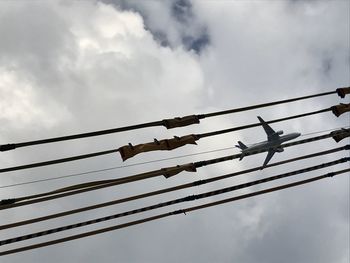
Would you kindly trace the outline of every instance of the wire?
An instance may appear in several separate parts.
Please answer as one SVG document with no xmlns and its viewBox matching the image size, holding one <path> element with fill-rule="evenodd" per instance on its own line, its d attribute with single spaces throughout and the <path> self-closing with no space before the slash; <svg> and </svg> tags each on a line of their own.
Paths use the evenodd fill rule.
<svg viewBox="0 0 350 263">
<path fill-rule="evenodd" d="M 230 149 L 234 149 L 236 147 L 225 147 L 227 148 L 222 148 L 208 151 L 204 151 L 196 153 L 166 158 L 136 163 L 127 165 L 118 166 L 89 171 L 61 176 L 52 178 L 47 178 L 39 180 L 25 182 L 8 185 L 0 186 L 0 189 L 3 188 L 11 187 L 29 184 L 41 182 L 43 182 L 55 180 L 72 177 L 89 174 L 108 171 L 118 169 L 126 168 L 136 166 L 153 163 L 159 162 L 176 159 L 205 154 L 228 150 Z"/>
<path fill-rule="evenodd" d="M 119 149 L 114 149 L 97 152 L 81 155 L 47 161 L 34 163 L 29 164 L 5 168 L 0 169 L 0 173 L 8 172 L 26 169 L 39 167 L 56 164 L 79 160 L 113 153 L 117 152 L 121 149 L 124 149 L 124 147 L 120 147 Z M 237 127 L 229 129 L 222 130 L 201 134 L 193 135 L 197 140 L 201 138 L 212 136 L 244 129 L 252 128 L 253 127 L 260 126 L 263 124 L 259 123 L 251 124 Z M 330 111 L 331 107 L 326 109 L 320 110 L 297 115 L 291 116 L 284 118 L 268 121 L 265 123 L 273 123 L 292 119 L 306 116 L 316 114 L 323 112 Z M 142 145 L 130 146 L 131 149 L 136 148 L 141 149 L 145 149 L 144 144 Z M 184 147 L 184 144 L 180 145 Z M 186 137 L 185 135 L 181 138 Z M 132 154 L 136 155 L 137 153 Z M 193 144 L 193 142 L 190 143 Z M 151 147 L 154 148 L 156 147 Z"/>
<path fill-rule="evenodd" d="M 76 139 L 97 136 L 114 133 L 121 132 L 138 129 L 150 127 L 160 126 L 164 126 L 169 129 L 171 128 L 187 126 L 192 124 L 199 123 L 199 119 L 207 118 L 215 116 L 233 113 L 255 109 L 270 106 L 301 100 L 322 96 L 330 95 L 336 93 L 340 96 L 346 94 L 340 94 L 340 88 L 335 91 L 322 93 L 306 96 L 272 102 L 245 107 L 210 113 L 204 114 L 186 116 L 181 118 L 168 119 L 129 126 L 123 127 L 84 133 L 45 139 L 40 140 L 30 141 L 19 143 L 15 143 L 0 145 L 0 151 L 5 151 L 12 150 L 16 148 L 56 142 Z"/>
<path fill-rule="evenodd" d="M 342 170 L 325 174 L 320 176 L 314 177 L 304 180 L 297 181 L 292 183 L 282 185 L 275 187 L 262 190 L 225 199 L 200 205 L 194 206 L 165 213 L 125 223 L 91 231 L 78 234 L 58 239 L 35 244 L 31 245 L 8 250 L 0 252 L 0 256 L 12 254 L 52 245 L 65 242 L 82 238 L 107 232 L 136 225 L 156 220 L 174 215 L 185 214 L 194 211 L 222 204 L 240 200 L 247 198 L 264 194 L 289 188 L 313 182 L 330 177 L 341 174 L 349 172 L 350 168 Z M 20 239 L 22 237 L 17 237 Z"/>
<path fill-rule="evenodd" d="M 49 215 L 32 219 L 17 222 L 4 225 L 0 225 L 0 230 L 16 227 L 29 224 L 36 223 L 56 218 L 74 214 L 92 210 L 104 207 L 109 206 L 153 196 L 171 192 L 176 191 L 183 189 L 194 187 L 214 182 L 257 171 L 258 171 L 262 168 L 260 166 L 256 167 L 237 172 L 219 176 L 214 177 L 207 179 L 199 180 L 189 183 L 187 183 L 172 187 L 145 193 L 111 201 L 90 206 L 88 206 L 63 212 Z M 327 154 L 333 153 L 342 150 L 349 150 L 350 148 L 349 146 L 342 147 L 333 149 L 322 152 L 306 155 L 282 161 L 270 164 L 265 167 L 268 168 L 292 162 L 315 157 L 322 155 Z"/>
<path fill-rule="evenodd" d="M 140 162 L 132 164 L 105 168 L 83 172 L 70 174 L 56 177 L 30 181 L 0 186 L 0 189 L 26 185 L 31 184 L 44 182 L 62 179 L 79 176 L 83 175 L 96 173 L 109 171 L 117 169 L 121 169 L 136 166 L 153 163 L 171 160 L 183 158 L 192 156 L 196 156 L 211 153 L 234 149 L 237 148 L 233 146 L 231 147 L 221 148 L 208 151 L 204 151 L 196 153 L 189 154 L 177 156 L 166 158 L 158 159 L 144 162 Z M 308 135 L 320 134 L 320 133 L 332 131 L 344 128 L 349 128 L 350 126 L 344 126 L 346 127 L 341 127 L 314 132 L 303 134 L 299 137 L 309 136 Z"/>
<path fill-rule="evenodd" d="M 222 130 L 215 131 L 196 135 L 200 138 L 202 138 L 214 136 L 236 131 L 250 128 L 257 127 L 262 125 L 259 121 L 258 123 L 250 124 L 236 127 Z M 269 124 L 270 124 L 298 118 L 309 116 L 326 112 L 331 111 L 331 106 L 330 108 L 326 108 L 324 109 L 311 112 L 307 112 L 307 113 L 290 116 L 273 120 L 267 121 L 264 123 Z"/>
<path fill-rule="evenodd" d="M 76 189 L 61 193 L 62 189 L 57 190 L 35 195 L 9 199 L 5 199 L 1 201 L 0 210 L 12 208 L 20 206 L 32 204 L 69 196 L 82 193 L 96 190 L 117 185 L 124 184 L 157 176 L 164 175 L 164 171 L 162 169 L 154 171 L 121 178 L 110 180 L 106 183 L 80 189 Z M 337 131 L 327 134 L 293 142 L 287 143 L 283 145 L 279 146 L 284 148 L 300 144 L 308 143 L 314 141 L 321 140 L 339 135 L 344 134 L 350 135 L 350 131 L 346 130 L 340 130 L 342 131 Z M 241 158 L 241 154 L 232 155 L 213 159 L 208 161 L 198 162 L 197 163 L 196 167 L 201 167 L 201 165 L 206 165 Z M 245 156 L 248 156 L 268 151 L 270 149 L 260 149 L 262 150 L 253 151 L 245 153 Z"/>
<path fill-rule="evenodd" d="M 228 187 L 216 190 L 198 194 L 176 199 L 145 207 L 140 208 L 125 212 L 107 216 L 82 222 L 64 226 L 52 229 L 42 231 L 18 237 L 11 238 L 0 241 L 0 246 L 26 240 L 43 236 L 60 232 L 89 225 L 111 220 L 114 219 L 139 213 L 156 209 L 176 204 L 189 201 L 193 201 L 218 195 L 261 184 L 273 181 L 303 173 L 305 173 L 316 170 L 346 162 L 350 160 L 350 158 L 344 158 L 331 162 L 325 163 L 318 165 L 305 168 L 286 173 L 281 174 L 257 180 Z"/>
<path fill-rule="evenodd" d="M 303 134 L 302 133 L 300 137 L 308 136 L 310 135 L 319 134 L 324 132 L 328 132 L 337 130 L 350 128 L 350 126 L 342 126 L 344 127 L 339 127 L 337 128 L 324 130 L 316 132 L 312 132 Z"/>
</svg>

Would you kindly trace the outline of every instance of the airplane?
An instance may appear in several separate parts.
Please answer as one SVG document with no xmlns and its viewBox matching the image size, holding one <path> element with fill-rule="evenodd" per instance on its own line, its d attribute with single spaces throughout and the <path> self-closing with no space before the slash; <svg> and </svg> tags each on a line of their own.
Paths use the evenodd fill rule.
<svg viewBox="0 0 350 263">
<path fill-rule="evenodd" d="M 282 143 L 296 138 L 300 136 L 300 133 L 292 133 L 281 136 L 284 132 L 281 130 L 276 132 L 259 116 L 257 116 L 267 135 L 267 141 L 261 142 L 247 146 L 239 140 L 236 147 L 240 148 L 242 153 L 240 159 L 240 161 L 244 158 L 246 153 L 248 153 L 261 150 L 268 149 L 268 153 L 261 169 L 265 168 L 275 153 L 276 152 L 283 152 L 284 150 L 281 145 Z"/>
</svg>

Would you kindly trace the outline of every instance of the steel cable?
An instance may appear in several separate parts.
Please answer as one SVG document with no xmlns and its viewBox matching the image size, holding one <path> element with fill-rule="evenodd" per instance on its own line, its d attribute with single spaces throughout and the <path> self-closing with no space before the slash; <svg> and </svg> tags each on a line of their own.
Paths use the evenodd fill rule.
<svg viewBox="0 0 350 263">
<path fill-rule="evenodd" d="M 344 99 L 345 93 L 344 91 L 350 88 L 340 88 L 333 91 L 327 92 L 311 95 L 299 97 L 283 100 L 260 104 L 255 105 L 246 107 L 227 110 L 204 114 L 186 116 L 181 118 L 165 119 L 160 121 L 156 121 L 134 125 L 91 132 L 57 137 L 38 140 L 24 142 L 18 143 L 12 143 L 0 145 L 0 151 L 6 151 L 16 149 L 16 148 L 56 142 L 90 137 L 104 135 L 109 134 L 144 128 L 160 126 L 164 126 L 169 129 L 177 127 L 181 127 L 197 123 L 202 119 L 220 115 L 235 113 L 265 107 L 301 100 L 323 96 L 334 94 L 336 93 Z"/>
<path fill-rule="evenodd" d="M 70 215 L 100 208 L 122 203 L 140 199 L 153 196 L 175 191 L 188 188 L 197 186 L 221 180 L 226 179 L 260 170 L 261 168 L 260 166 L 236 172 L 207 179 L 198 180 L 190 183 L 187 183 L 167 188 L 145 193 L 111 201 L 94 205 L 84 207 L 63 212 L 36 218 L 3 225 L 0 225 L 0 230 L 6 229 L 19 226 L 45 221 L 51 219 Z M 334 153 L 343 150 L 350 150 L 350 145 L 345 146 L 325 151 L 302 156 L 274 163 L 269 164 L 264 168 L 268 168 L 288 163 L 319 156 Z"/>
<path fill-rule="evenodd" d="M 83 184 L 84 188 L 70 190 L 71 188 L 66 192 L 59 190 L 61 189 L 40 194 L 30 196 L 26 196 L 17 198 L 5 199 L 0 202 L 0 210 L 7 209 L 30 204 L 46 201 L 69 196 L 77 194 L 100 189 L 117 185 L 124 184 L 163 175 L 162 169 L 158 170 L 115 179 L 110 180 L 106 183 L 101 183 L 100 180 L 96 186 L 93 182 L 90 182 L 90 185 L 85 183 Z M 280 146 L 284 148 L 296 145 L 307 143 L 332 137 L 342 134 L 350 135 L 350 130 L 341 130 L 327 134 L 301 140 L 284 144 Z M 195 168 L 198 168 L 203 166 L 236 159 L 241 157 L 241 154 L 236 154 L 204 161 L 196 162 Z M 248 156 L 268 151 L 269 148 L 260 150 L 245 153 L 245 156 Z"/>
<path fill-rule="evenodd" d="M 0 252 L 0 256 L 12 254 L 52 245 L 74 240 L 103 233 L 136 225 L 175 215 L 184 214 L 198 210 L 226 203 L 240 200 L 260 195 L 293 187 L 313 182 L 340 174 L 347 173 L 350 171 L 350 168 L 334 172 L 329 173 L 303 180 L 266 189 L 225 199 L 201 205 L 194 206 L 183 209 L 178 210 L 157 215 L 113 226 L 91 231 L 62 238 L 26 246 L 8 250 Z"/>
</svg>

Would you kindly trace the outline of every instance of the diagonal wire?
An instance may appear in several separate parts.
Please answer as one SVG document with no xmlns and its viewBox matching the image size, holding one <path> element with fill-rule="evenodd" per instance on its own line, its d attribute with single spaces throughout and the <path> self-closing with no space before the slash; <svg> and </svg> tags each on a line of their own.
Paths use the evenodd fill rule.
<svg viewBox="0 0 350 263">
<path fill-rule="evenodd" d="M 342 97 L 346 95 L 341 93 L 340 89 L 349 89 L 347 88 L 341 88 L 334 91 L 321 93 L 312 95 L 283 100 L 260 104 L 255 105 L 246 107 L 227 110 L 204 114 L 195 115 L 187 116 L 181 118 L 167 119 L 151 122 L 128 126 L 97 131 L 78 134 L 64 136 L 44 139 L 19 143 L 13 143 L 2 145 L 0 145 L 0 151 L 6 151 L 16 149 L 16 148 L 43 144 L 56 142 L 70 140 L 83 138 L 97 136 L 109 134 L 144 128 L 151 127 L 160 126 L 164 126 L 169 129 L 172 128 L 185 126 L 197 123 L 202 119 L 220 115 L 235 113 L 249 110 L 291 102 L 301 100 L 317 97 L 329 95 L 337 93 Z M 169 123 L 175 123 L 175 126 L 172 127 Z M 187 121 L 188 118 L 191 121 Z"/>
<path fill-rule="evenodd" d="M 62 163 L 80 160 L 99 156 L 114 153 L 119 152 L 119 149 L 112 149 L 108 150 L 97 152 L 86 154 L 73 156 L 65 158 L 58 159 L 40 162 L 23 165 L 11 167 L 4 168 L 0 169 L 0 173 L 2 173 L 20 170 L 33 168 L 45 166 Z M 225 133 L 246 129 L 261 126 L 261 122 L 242 126 L 240 126 L 228 129 L 211 132 L 200 134 L 194 135 L 197 139 L 213 136 L 219 135 Z M 287 117 L 273 120 L 265 122 L 268 124 L 297 118 L 303 117 L 329 111 L 331 110 L 332 107 L 316 111 Z"/>
<path fill-rule="evenodd" d="M 187 183 L 163 189 L 132 196 L 120 199 L 113 200 L 108 202 L 98 204 L 84 207 L 63 212 L 49 215 L 32 219 L 17 222 L 4 225 L 0 225 L 0 230 L 6 229 L 33 223 L 37 223 L 42 221 L 74 214 L 82 212 L 96 209 L 109 206 L 131 201 L 153 196 L 171 192 L 176 191 L 209 183 L 226 179 L 260 170 L 261 166 L 256 167 L 236 172 L 207 179 L 198 180 L 190 183 Z M 345 150 L 350 150 L 350 145 L 337 148 L 302 156 L 273 163 L 267 165 L 265 168 L 268 168 L 288 163 L 310 158 L 316 157 L 322 155 L 334 153 L 338 151 Z"/>
<path fill-rule="evenodd" d="M 119 169 L 142 165 L 146 164 L 159 162 L 171 160 L 188 157 L 192 156 L 196 156 L 205 154 L 235 149 L 234 145 L 231 147 L 221 148 L 208 151 L 203 151 L 195 153 L 165 158 L 142 162 L 127 165 L 117 166 L 88 171 L 60 176 L 55 177 L 51 178 L 47 178 L 12 184 L 0 186 L 0 189 L 13 187 L 31 184 L 50 181 L 62 179 L 79 176 L 83 175 L 96 173 L 109 171 Z M 301 137 L 332 131 L 339 129 L 345 128 L 349 128 L 350 126 L 343 126 L 345 127 L 340 127 L 314 132 L 307 133 L 300 136 Z"/>
<path fill-rule="evenodd" d="M 334 161 L 325 163 L 318 165 L 305 168 L 286 173 L 281 174 L 265 178 L 224 188 L 216 190 L 194 195 L 192 195 L 172 200 L 153 205 L 132 210 L 108 216 L 77 223 L 56 228 L 42 231 L 30 234 L 3 240 L 0 241 L 0 246 L 9 244 L 21 241 L 39 237 L 64 231 L 85 226 L 102 222 L 122 217 L 139 213 L 156 209 L 180 203 L 189 201 L 193 201 L 222 194 L 257 185 L 285 178 L 303 173 L 305 173 L 316 170 L 321 169 L 349 161 L 350 157 L 344 158 Z"/>
<path fill-rule="evenodd" d="M 350 168 L 325 174 L 307 179 L 298 181 L 292 183 L 286 184 L 271 188 L 237 196 L 217 201 L 195 206 L 190 207 L 149 217 L 113 226 L 95 230 L 74 235 L 58 239 L 35 244 L 31 245 L 8 250 L 0 252 L 0 256 L 8 255 L 48 246 L 65 242 L 82 238 L 95 235 L 128 227 L 135 225 L 142 224 L 148 222 L 175 215 L 184 214 L 198 210 L 219 205 L 252 197 L 297 186 L 313 182 L 340 174 L 347 173 L 349 174 Z"/>
<path fill-rule="evenodd" d="M 0 202 L 0 210 L 31 204 L 55 199 L 91 191 L 122 184 L 133 182 L 150 178 L 157 176 L 164 175 L 164 173 L 161 173 L 162 169 L 154 171 L 120 178 L 114 179 L 114 181 L 108 180 L 108 182 L 106 183 L 95 185 L 91 181 L 91 186 L 87 187 L 85 182 L 84 184 L 84 188 L 71 190 L 65 192 L 61 189 L 40 194 L 29 196 L 20 197 L 20 198 L 5 199 Z M 288 143 L 281 145 L 284 148 L 292 146 L 311 142 L 321 140 L 343 134 L 350 135 L 350 131 L 346 130 L 341 130 L 339 131 L 335 131 L 328 134 L 322 135 L 293 142 Z M 236 159 L 241 157 L 241 154 L 236 154 L 234 155 L 226 156 L 209 160 L 208 161 L 196 162 L 196 168 L 203 166 L 231 160 Z M 264 152 L 268 151 L 270 149 L 266 149 L 258 150 L 245 153 L 245 156 L 253 155 Z"/>
</svg>

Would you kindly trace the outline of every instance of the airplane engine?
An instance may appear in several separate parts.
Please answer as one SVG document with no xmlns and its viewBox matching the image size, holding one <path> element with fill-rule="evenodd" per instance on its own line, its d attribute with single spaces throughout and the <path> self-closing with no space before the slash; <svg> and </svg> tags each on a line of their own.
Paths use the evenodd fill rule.
<svg viewBox="0 0 350 263">
<path fill-rule="evenodd" d="M 283 134 L 283 131 L 281 130 L 279 131 L 277 131 L 276 134 L 281 135 Z"/>
<path fill-rule="evenodd" d="M 277 147 L 276 152 L 283 152 L 285 150 L 282 148 L 278 148 Z"/>
</svg>

